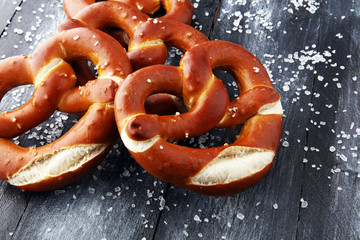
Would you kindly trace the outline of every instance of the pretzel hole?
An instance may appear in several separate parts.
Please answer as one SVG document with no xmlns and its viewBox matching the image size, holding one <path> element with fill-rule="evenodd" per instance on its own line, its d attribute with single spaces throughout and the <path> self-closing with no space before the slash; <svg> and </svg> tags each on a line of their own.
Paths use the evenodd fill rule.
<svg viewBox="0 0 360 240">
<path fill-rule="evenodd" d="M 187 112 L 187 110 L 181 98 L 175 96 L 170 94 L 164 93 L 158 93 L 156 94 L 151 95 L 146 99 L 145 104 L 145 109 L 147 114 L 156 114 L 162 116 L 169 115 L 173 115 L 181 113 Z"/>
<path fill-rule="evenodd" d="M 166 15 L 166 11 L 162 4 L 160 4 L 160 8 L 153 14 L 149 16 L 152 18 L 159 18 L 165 15 Z"/>
<path fill-rule="evenodd" d="M 113 26 L 108 26 L 101 29 L 99 30 L 103 31 L 108 34 L 114 38 L 124 47 L 126 51 L 128 50 L 129 36 L 121 29 L 117 27 Z"/>
<path fill-rule="evenodd" d="M 167 46 L 167 58 L 165 62 L 165 64 L 169 65 L 178 66 L 180 65 L 180 61 L 184 53 L 179 49 L 173 46 Z"/>
<path fill-rule="evenodd" d="M 232 144 L 236 140 L 236 136 L 240 133 L 242 126 L 239 126 L 234 129 L 222 128 L 214 128 L 207 132 L 199 136 L 187 139 L 188 140 L 181 140 L 176 143 L 183 146 L 185 146 L 195 148 L 199 148 L 203 149 L 216 147 L 223 146 L 228 144 Z"/>
<path fill-rule="evenodd" d="M 70 62 L 70 64 L 74 71 L 77 77 L 76 86 L 82 86 L 86 84 L 89 80 L 93 80 L 98 77 L 98 73 L 96 67 L 91 61 L 84 59 L 80 60 Z"/>
<path fill-rule="evenodd" d="M 232 74 L 225 70 L 217 69 L 213 70 L 213 72 L 216 77 L 222 80 L 228 92 L 229 97 L 229 101 L 232 101 L 239 96 L 239 87 L 236 80 L 233 76 Z"/>
<path fill-rule="evenodd" d="M 31 84 L 26 84 L 28 85 L 23 85 L 15 87 L 5 93 L 4 92 L 2 97 L 0 94 L 1 99 L 0 104 L 0 112 L 3 112 L 12 111 L 17 109 L 24 105 L 32 96 L 34 92 L 35 87 Z"/>
<path fill-rule="evenodd" d="M 67 132 L 75 125 L 79 118 L 76 114 L 72 114 L 64 113 L 59 111 L 55 111 L 46 121 L 18 136 L 13 138 L 12 141 L 16 144 L 20 146 L 28 148 L 33 147 L 40 147 L 47 144 L 51 143 L 55 141 L 61 137 Z"/>
</svg>

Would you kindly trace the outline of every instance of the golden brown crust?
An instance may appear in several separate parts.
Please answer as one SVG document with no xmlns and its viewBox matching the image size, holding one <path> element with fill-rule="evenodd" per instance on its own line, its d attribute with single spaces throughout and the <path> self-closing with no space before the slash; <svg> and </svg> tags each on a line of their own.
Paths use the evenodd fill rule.
<svg viewBox="0 0 360 240">
<path fill-rule="evenodd" d="M 33 95 L 30 100 L 19 108 L 12 111 L 0 113 L 0 137 L 4 137 L 9 138 L 14 137 L 23 133 L 42 122 L 52 115 L 56 109 L 61 98 L 75 83 L 75 75 L 70 65 L 65 62 L 58 62 L 42 76 L 38 76 L 38 73 L 33 78 L 30 68 L 29 58 L 20 56 L 0 61 L 0 73 L 2 77 L 1 92 L 5 93 L 14 87 L 26 84 L 31 84 L 35 85 L 35 90 Z"/>
<path fill-rule="evenodd" d="M 0 86 L 3 94 L 14 86 L 30 83 L 35 84 L 35 93 L 29 102 L 13 112 L 1 113 L 0 118 L 0 136 L 5 137 L 15 136 L 35 126 L 48 118 L 57 108 L 70 112 L 87 112 L 70 131 L 53 143 L 37 148 L 23 148 L 14 144 L 9 139 L 0 138 L 1 157 L 0 162 L 0 178 L 25 190 L 48 190 L 58 188 L 76 180 L 88 172 L 101 161 L 110 149 L 117 137 L 112 101 L 118 86 L 131 71 L 131 65 L 122 46 L 112 38 L 101 31 L 81 28 L 65 31 L 47 40 L 36 49 L 31 57 L 14 57 L 0 62 L 0 72 L 5 79 Z M 78 59 L 88 59 L 97 66 L 100 79 L 91 81 L 81 88 L 75 86 L 76 79 L 75 74 L 69 63 Z"/>
<path fill-rule="evenodd" d="M 282 116 L 280 98 L 273 88 L 265 69 L 257 59 L 242 47 L 235 44 L 223 41 L 205 41 L 186 52 L 180 63 L 180 67 L 153 66 L 141 69 L 129 76 L 117 93 L 115 100 L 115 115 L 118 127 L 125 145 L 139 164 L 151 174 L 163 180 L 196 192 L 215 195 L 227 195 L 242 191 L 251 186 L 263 178 L 270 168 L 281 136 L 282 122 Z M 184 147 L 168 142 L 201 134 L 216 126 L 225 127 L 234 127 L 244 123 L 240 133 L 234 143 L 218 147 L 205 149 L 196 149 Z M 166 116 L 150 115 L 146 113 L 143 106 L 146 98 L 155 92 L 164 92 L 174 94 L 182 98 L 189 109 L 188 113 Z M 239 97 L 231 103 L 222 83 L 213 74 L 213 69 L 220 69 L 229 70 L 239 85 Z M 239 109 L 239 113 L 226 116 L 235 108 Z M 146 85 L 146 78 L 151 80 Z M 180 94 L 178 89 L 183 89 Z M 136 95 L 131 94 L 136 90 Z"/>
<path fill-rule="evenodd" d="M 86 111 L 92 104 L 97 102 L 100 103 L 112 103 L 114 100 L 115 94 L 119 86 L 118 84 L 111 79 L 105 78 L 101 78 L 94 81 L 89 81 L 85 85 L 70 89 L 62 98 L 58 106 L 58 110 L 69 113 L 78 113 Z"/>
<path fill-rule="evenodd" d="M 192 3 L 188 0 L 161 0 L 161 2 L 163 6 L 166 11 L 165 15 L 159 18 L 159 19 L 164 21 L 169 20 L 170 20 L 186 24 L 190 24 L 193 16 L 193 7 Z"/>
<path fill-rule="evenodd" d="M 81 112 L 86 111 L 91 104 L 97 102 L 102 102 L 107 103 L 112 102 L 118 86 L 123 80 L 132 70 L 124 49 L 119 43 L 109 36 L 96 29 L 90 29 L 81 28 L 77 29 L 73 29 L 62 32 L 40 45 L 32 56 L 31 66 L 34 72 L 40 71 L 37 69 L 42 69 L 45 63 L 57 58 L 63 59 L 67 61 L 72 62 L 81 68 L 81 64 L 77 64 L 74 60 L 83 59 L 87 59 L 96 65 L 99 79 L 88 80 L 82 79 L 82 82 L 87 82 L 85 86 L 81 87 L 74 87 L 69 90 L 59 103 L 58 107 L 61 111 L 68 112 Z M 90 68 L 85 68 L 80 71 L 85 71 Z M 94 76 L 89 73 L 88 76 Z"/>
<path fill-rule="evenodd" d="M 116 76 L 124 79 L 132 70 L 127 58 L 126 53 L 122 46 L 115 40 L 101 31 L 95 29 L 81 28 L 76 29 L 71 29 L 60 33 L 54 36 L 43 43 L 36 49 L 32 56 L 31 63 L 31 68 L 34 75 L 41 70 L 45 65 L 55 58 L 59 58 L 71 62 L 80 59 L 86 59 L 92 62 L 97 68 L 99 76 Z"/>
<path fill-rule="evenodd" d="M 207 37 L 200 32 L 189 26 L 183 23 L 178 22 L 179 18 L 172 21 L 171 16 L 192 16 L 192 4 L 188 1 L 182 1 L 173 0 L 169 1 L 163 1 L 167 10 L 172 14 L 156 19 L 149 19 L 147 15 L 128 5 L 120 2 L 100 2 L 89 5 L 74 16 L 65 20 L 58 28 L 59 32 L 73 28 L 86 27 L 98 29 L 102 29 L 106 27 L 116 27 L 126 32 L 129 37 L 129 49 L 128 56 L 132 64 L 133 70 L 139 69 L 143 67 L 158 64 L 162 64 L 165 62 L 167 55 L 166 45 L 170 45 L 178 48 L 184 52 L 203 41 L 208 41 Z M 176 12 L 179 8 L 188 13 L 184 15 L 180 12 Z M 119 36 L 118 32 L 115 36 Z M 189 22 L 187 19 L 185 22 Z"/>
<path fill-rule="evenodd" d="M 192 3 L 188 0 L 152 0 L 109 0 L 115 2 L 120 2 L 133 7 L 142 12 L 148 15 L 153 15 L 160 7 L 162 5 L 166 11 L 166 14 L 160 18 L 166 20 L 172 20 L 188 24 L 190 24 L 192 18 L 193 12 L 193 7 Z M 82 10 L 87 7 L 95 3 L 95 0 L 63 0 L 63 4 L 66 15 L 70 18 L 72 18 Z"/>
<path fill-rule="evenodd" d="M 167 50 L 166 45 L 173 45 L 184 51 L 189 50 L 192 46 L 208 39 L 200 32 L 184 24 L 180 24 L 173 22 L 163 23 L 161 19 L 171 19 L 171 16 L 175 16 L 173 9 L 183 9 L 176 14 L 182 17 L 182 12 L 190 12 L 183 16 L 189 16 L 189 20 L 183 20 L 188 22 L 191 20 L 192 10 L 192 4 L 188 1 L 172 1 L 163 1 L 164 6 L 170 15 L 166 15 L 162 18 L 147 21 L 148 16 L 142 13 L 133 7 L 121 2 L 100 2 L 92 4 L 80 11 L 71 19 L 67 19 L 59 26 L 59 32 L 72 28 L 85 27 L 101 29 L 110 26 L 119 28 L 125 31 L 130 38 L 132 49 L 128 54 L 134 70 L 147 66 L 164 63 L 167 56 Z M 173 110 L 175 106 L 174 100 L 169 97 L 160 96 L 162 101 L 156 101 L 157 96 L 152 96 L 147 104 L 147 108 L 152 112 L 162 111 L 163 113 L 170 112 L 165 108 L 170 106 Z M 81 71 L 75 71 L 78 77 L 80 74 L 80 79 L 85 79 L 89 76 L 88 71 L 82 69 L 89 68 L 85 62 L 79 63 L 78 61 L 75 65 L 83 65 L 78 67 Z M 147 45 L 150 41 L 158 42 L 160 41 L 166 44 Z M 116 39 L 122 39 L 122 34 L 117 31 L 115 35 Z M 80 92 L 78 91 L 73 94 L 79 96 Z M 138 34 L 134 32 L 139 28 Z M 83 103 L 88 99 L 83 98 Z M 154 22 L 160 23 L 154 26 Z"/>
<path fill-rule="evenodd" d="M 114 119 L 114 113 L 113 108 L 105 104 L 93 104 L 88 111 L 75 125 L 72 129 L 59 139 L 52 143 L 38 148 L 24 148 L 16 145 L 9 140 L 5 139 L 0 139 L 0 178 L 7 181 L 15 174 L 27 166 L 32 164 L 43 156 L 50 155 L 54 155 L 57 150 L 69 148 L 81 145 L 95 145 L 97 144 L 106 145 L 103 151 L 93 159 L 80 166 L 74 170 L 65 172 L 61 175 L 49 176 L 44 180 L 19 186 L 22 190 L 39 191 L 51 190 L 64 186 L 77 180 L 93 169 L 106 155 L 111 148 L 117 137 L 116 133 L 116 125 Z M 106 128 L 103 127 L 106 124 Z"/>
<path fill-rule="evenodd" d="M 123 34 L 117 30 L 110 29 L 107 27 L 116 27 L 125 31 L 128 36 L 130 36 L 131 50 L 128 54 L 134 70 L 147 66 L 164 63 L 167 56 L 167 50 L 166 45 L 172 45 L 184 51 L 189 50 L 192 46 L 208 39 L 200 32 L 184 24 L 180 24 L 170 21 L 173 17 L 175 21 L 190 23 L 192 16 L 192 5 L 189 0 L 184 1 L 172 0 L 163 0 L 162 3 L 168 14 L 158 19 L 154 19 L 147 21 L 149 17 L 133 7 L 124 2 L 101 2 L 90 4 L 62 23 L 59 28 L 59 32 L 72 28 L 85 27 L 100 29 L 104 29 L 114 37 L 121 42 L 125 42 Z M 156 100 L 157 96 L 152 96 L 148 102 L 147 107 L 150 112 L 167 113 L 176 107 L 173 98 L 160 96 L 161 100 Z M 76 65 L 82 65 L 76 73 L 82 79 L 86 79 L 89 71 L 82 71 L 87 68 L 87 64 L 77 62 Z M 134 4 L 138 6 L 151 4 L 142 2 Z M 64 6 L 69 7 L 71 2 L 65 1 Z M 148 42 L 162 42 L 162 44 L 153 44 Z M 138 27 L 140 30 L 134 33 Z M 168 111 L 166 107 L 172 107 Z M 78 91 L 76 95 L 80 95 Z M 160 24 L 153 24 L 158 22 Z M 165 20 L 164 24 L 162 20 Z"/>
<path fill-rule="evenodd" d="M 58 29 L 59 32 L 77 27 L 86 27 L 98 29 L 102 29 L 110 26 L 119 28 L 124 31 L 130 36 L 141 22 L 145 22 L 148 18 L 148 16 L 139 11 L 135 8 L 127 4 L 120 2 L 110 2 L 106 1 L 92 4 L 83 9 L 71 18 L 67 18 L 61 24 Z"/>
<path fill-rule="evenodd" d="M 208 41 L 207 37 L 199 31 L 185 24 L 172 21 L 165 21 L 158 19 L 150 19 L 139 26 L 130 38 L 128 50 L 128 56 L 132 64 L 133 69 L 136 70 L 146 66 L 158 64 L 162 64 L 165 62 L 167 55 L 167 46 L 173 46 L 184 52 L 205 41 Z"/>
</svg>

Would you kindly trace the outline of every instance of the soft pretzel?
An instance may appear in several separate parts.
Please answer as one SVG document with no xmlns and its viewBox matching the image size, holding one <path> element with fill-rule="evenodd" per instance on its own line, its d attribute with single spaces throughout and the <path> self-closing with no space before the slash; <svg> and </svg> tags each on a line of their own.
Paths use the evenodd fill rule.
<svg viewBox="0 0 360 240">
<path fill-rule="evenodd" d="M 201 193 L 215 195 L 223 195 L 232 194 L 247 189 L 264 177 L 272 165 L 276 150 L 281 136 L 282 122 L 282 110 L 279 96 L 273 88 L 265 68 L 261 64 L 254 56 L 239 45 L 223 41 L 211 41 L 202 43 L 188 51 L 181 60 L 179 68 L 168 66 L 153 66 L 141 69 L 129 76 L 117 93 L 115 99 L 115 115 L 119 131 L 124 144 L 139 164 L 151 174 L 163 180 L 190 190 Z M 183 139 L 200 134 L 217 125 L 234 126 L 243 123 L 242 129 L 234 143 L 219 147 L 204 149 L 195 149 L 181 146 L 168 142 L 178 139 Z M 160 92 L 164 92 L 173 94 L 183 98 L 185 105 L 190 109 L 187 113 L 168 116 L 151 115 L 146 113 L 144 107 L 145 100 L 148 96 Z M 229 71 L 237 81 L 240 91 L 240 95 L 236 100 L 229 104 L 228 95 L 221 81 L 213 75 L 212 69 L 223 69 Z M 236 112 L 227 118 L 228 112 Z M 218 119 L 223 119 L 219 124 Z"/>
<path fill-rule="evenodd" d="M 57 108 L 62 96 L 75 84 L 75 75 L 71 67 L 66 62 L 59 60 L 50 61 L 44 64 L 42 69 L 38 69 L 32 72 L 30 65 L 30 58 L 26 56 L 16 56 L 0 61 L 0 72 L 2 79 L 0 86 L 0 97 L 2 98 L 6 92 L 17 86 L 28 84 L 33 84 L 35 88 L 34 94 L 30 100 L 19 108 L 12 111 L 0 113 L 0 137 L 4 137 L 9 138 L 14 137 L 23 133 L 34 127 L 49 118 Z"/>
<path fill-rule="evenodd" d="M 111 148 L 117 137 L 116 130 L 116 125 L 114 119 L 114 111 L 112 106 L 104 103 L 96 103 L 91 106 L 86 114 L 63 136 L 54 142 L 38 148 L 25 148 L 18 146 L 8 139 L 0 138 L 0 178 L 21 189 L 31 191 L 45 191 L 59 188 L 71 183 L 79 179 L 94 168 L 106 155 Z"/>
<path fill-rule="evenodd" d="M 121 2 L 112 2 L 107 1 L 91 4 L 79 12 L 71 19 L 67 19 L 58 27 L 58 32 L 79 27 L 87 27 L 91 28 L 102 29 L 108 26 L 115 26 L 125 31 L 130 37 L 129 49 L 128 56 L 132 64 L 133 71 L 146 66 L 164 63 L 167 57 L 167 45 L 171 45 L 176 47 L 185 52 L 195 45 L 208 40 L 205 35 L 190 26 L 172 21 L 163 21 L 161 19 L 150 19 L 144 14 L 132 7 Z M 163 96 L 154 96 L 150 97 L 147 104 L 147 111 L 166 114 L 173 113 L 177 106 L 171 96 L 161 95 Z M 87 74 L 86 68 L 88 68 L 87 63 L 82 61 L 74 63 L 82 71 L 76 71 L 77 75 L 80 76 Z M 71 98 L 78 98 L 78 96 L 73 97 L 67 97 L 67 105 L 71 105 L 75 107 Z M 80 95 L 80 92 L 74 92 L 73 95 Z M 88 92 L 85 88 L 82 92 Z M 93 92 L 92 96 L 98 95 Z M 98 89 L 94 85 L 93 89 Z M 84 72 L 86 74 L 78 74 Z"/>
<path fill-rule="evenodd" d="M 128 5 L 120 2 L 98 2 L 87 7 L 71 18 L 65 19 L 58 29 L 59 32 L 78 27 L 86 27 L 100 29 L 110 26 L 117 27 L 125 31 L 129 37 L 128 56 L 132 64 L 133 70 L 136 70 L 142 67 L 164 63 L 167 56 L 167 52 L 166 45 L 174 46 L 183 51 L 187 51 L 193 46 L 208 40 L 206 36 L 199 31 L 185 24 L 167 20 L 157 19 L 149 19 L 148 16 Z"/>
<path fill-rule="evenodd" d="M 154 14 L 160 7 L 160 0 L 142 0 L 144 1 L 136 0 L 109 0 L 111 1 L 115 1 L 125 3 L 131 6 L 136 8 L 146 14 Z M 70 18 L 74 17 L 75 15 L 83 9 L 96 2 L 95 0 L 63 0 L 63 4 L 64 10 L 66 15 Z"/>
<path fill-rule="evenodd" d="M 160 18 L 164 20 L 172 20 L 181 22 L 189 25 L 192 19 L 193 9 L 192 3 L 188 0 L 134 0 L 109 0 L 112 1 L 121 2 L 129 5 L 136 8 L 142 12 L 146 14 L 151 15 L 155 13 L 159 9 L 161 5 L 165 8 L 166 14 Z M 69 18 L 72 18 L 79 12 L 90 5 L 95 3 L 95 0 L 63 0 L 64 11 Z"/>
<path fill-rule="evenodd" d="M 0 136 L 7 137 L 20 133 L 25 130 L 25 123 L 27 128 L 36 126 L 40 120 L 44 120 L 58 108 L 67 112 L 87 112 L 69 132 L 56 141 L 40 148 L 23 148 L 16 145 L 6 138 L 0 138 L 0 178 L 24 190 L 43 191 L 61 187 L 78 179 L 98 164 L 111 148 L 117 137 L 113 106 L 114 93 L 123 80 L 131 71 L 131 65 L 122 46 L 115 40 L 103 32 L 93 29 L 79 28 L 75 30 L 65 31 L 47 40 L 36 49 L 31 57 L 20 56 L 0 61 L 0 74 L 7 80 L 14 80 L 18 82 L 3 81 L 0 86 L 2 95 L 16 85 L 30 83 L 35 83 L 35 92 L 33 98 L 22 107 L 12 112 L 2 114 L 0 120 L 6 123 L 0 125 Z M 74 87 L 76 79 L 75 74 L 70 66 L 66 61 L 70 61 L 85 57 L 97 66 L 99 76 L 97 80 L 90 81 L 83 87 Z M 67 98 L 71 96 L 78 96 L 69 102 Z M 91 91 L 90 96 L 88 91 L 82 92 L 83 88 Z M 24 111 L 31 107 L 32 111 Z M 92 89 L 91 85 L 98 85 Z M 17 114 L 14 118 L 12 114 Z"/>
<path fill-rule="evenodd" d="M 189 51 L 192 47 L 209 40 L 204 34 L 188 25 L 172 21 L 165 21 L 157 19 L 150 19 L 137 27 L 130 39 L 128 49 L 128 56 L 134 70 L 140 69 L 140 68 L 157 64 L 162 64 L 166 61 L 167 55 L 167 46 L 173 46 L 179 49 L 183 52 Z"/>
<path fill-rule="evenodd" d="M 62 59 L 70 62 L 79 59 L 86 59 L 90 61 L 96 66 L 98 73 L 98 79 L 89 82 L 84 86 L 75 87 L 65 93 L 58 105 L 58 110 L 66 112 L 77 112 L 86 111 L 91 104 L 95 102 L 104 102 L 109 103 L 113 102 L 114 94 L 119 84 L 121 84 L 127 75 L 132 72 L 131 66 L 123 48 L 117 41 L 101 31 L 94 29 L 79 28 L 59 33 L 39 46 L 31 57 L 32 69 L 42 69 L 47 62 L 55 61 L 52 59 Z M 75 95 L 71 97 L 77 101 L 70 101 L 70 95 Z M 97 87 L 90 87 L 95 84 Z M 89 88 L 92 90 L 90 95 Z"/>
<path fill-rule="evenodd" d="M 193 6 L 189 0 L 147 0 L 143 1 L 133 0 L 110 0 L 116 2 L 120 2 L 132 7 L 136 8 L 140 11 L 146 14 L 153 14 L 159 9 L 161 4 L 162 4 L 166 12 L 166 14 L 158 19 L 163 20 L 171 20 L 187 24 L 191 23 L 193 11 Z M 74 18 L 80 12 L 84 9 L 91 5 L 95 3 L 95 0 L 90 1 L 88 0 L 79 0 L 75 1 L 71 0 L 64 0 L 64 4 L 63 2 L 65 12 L 69 18 Z M 127 46 L 128 41 L 129 31 L 119 28 L 114 28 L 107 26 L 102 29 L 120 42 L 123 46 Z M 100 14 L 92 14 L 92 18 L 99 19 L 103 19 L 106 21 L 109 17 L 108 10 L 104 9 Z M 121 14 L 122 17 L 132 16 L 134 18 L 138 17 L 132 14 L 132 11 L 130 10 L 127 15 Z M 101 6 L 96 4 L 96 8 L 97 7 L 103 8 Z M 120 6 L 117 10 L 121 10 Z M 116 15 L 119 17 L 120 13 Z"/>
<path fill-rule="evenodd" d="M 127 4 L 120 2 L 112 2 L 106 1 L 104 2 L 98 2 L 90 5 L 86 7 L 70 18 L 66 18 L 60 25 L 58 29 L 59 32 L 70 29 L 78 27 L 87 27 L 91 28 L 102 29 L 110 26 L 119 28 L 126 32 L 130 36 L 134 32 L 137 26 L 141 23 L 146 21 L 149 17 L 135 8 Z"/>
</svg>

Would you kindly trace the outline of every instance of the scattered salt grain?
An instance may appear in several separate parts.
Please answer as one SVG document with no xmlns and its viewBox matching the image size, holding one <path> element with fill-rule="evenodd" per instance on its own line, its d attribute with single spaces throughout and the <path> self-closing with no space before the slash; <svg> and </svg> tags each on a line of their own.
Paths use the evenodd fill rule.
<svg viewBox="0 0 360 240">
<path fill-rule="evenodd" d="M 308 202 L 306 201 L 302 198 L 300 200 L 301 204 L 301 208 L 307 208 L 308 206 Z"/>
<path fill-rule="evenodd" d="M 241 213 L 237 213 L 237 215 L 236 215 L 238 219 L 242 220 L 246 217 Z"/>
</svg>

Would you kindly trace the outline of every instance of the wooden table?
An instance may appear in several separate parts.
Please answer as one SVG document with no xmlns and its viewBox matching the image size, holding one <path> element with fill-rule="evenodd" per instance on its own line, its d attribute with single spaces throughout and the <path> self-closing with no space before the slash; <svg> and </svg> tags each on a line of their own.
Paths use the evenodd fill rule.
<svg viewBox="0 0 360 240">
<path fill-rule="evenodd" d="M 257 56 L 270 73 L 275 89 L 281 94 L 284 113 L 283 134 L 274 166 L 263 180 L 254 187 L 242 193 L 228 197 L 208 197 L 189 192 L 156 179 L 144 171 L 129 155 L 120 140 L 100 166 L 80 181 L 58 190 L 43 193 L 23 192 L 5 182 L 0 181 L 0 239 L 7 239 L 332 239 L 360 239 L 360 172 L 360 163 L 358 154 L 360 129 L 359 101 L 360 77 L 359 57 L 360 17 L 360 0 L 301 1 L 297 0 L 191 0 L 194 4 L 194 16 L 192 24 L 211 39 L 221 39 L 240 44 Z M 2 33 L 0 40 L 0 58 L 23 54 L 30 55 L 37 45 L 56 32 L 57 27 L 64 17 L 61 0 L 56 0 L 2 0 L 0 4 L 0 26 Z M 58 137 L 75 123 L 73 116 L 55 112 L 53 119 L 15 140 L 23 146 L 41 145 Z M 1 111 L 18 106 L 30 96 L 32 88 L 26 86 L 24 90 L 18 89 L 8 95 L 1 103 Z M 232 78 L 223 71 L 218 73 L 233 91 Z M 225 134 L 235 135 L 231 130 Z M 214 140 L 208 136 L 207 143 Z"/>
</svg>

